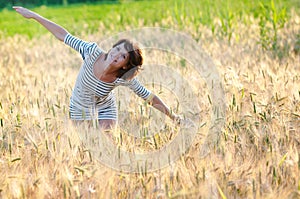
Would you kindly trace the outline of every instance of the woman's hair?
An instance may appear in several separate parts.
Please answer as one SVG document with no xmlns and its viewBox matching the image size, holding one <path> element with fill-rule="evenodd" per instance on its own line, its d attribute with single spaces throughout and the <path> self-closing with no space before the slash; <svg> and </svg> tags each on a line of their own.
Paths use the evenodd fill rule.
<svg viewBox="0 0 300 199">
<path fill-rule="evenodd" d="M 114 47 L 123 43 L 125 48 L 128 52 L 129 56 L 128 61 L 126 65 L 126 69 L 120 68 L 118 72 L 118 77 L 127 80 L 129 80 L 133 78 L 137 75 L 141 68 L 143 63 L 143 57 L 141 49 L 139 48 L 137 44 L 133 44 L 130 40 L 126 39 L 121 39 L 116 43 L 112 46 Z"/>
</svg>

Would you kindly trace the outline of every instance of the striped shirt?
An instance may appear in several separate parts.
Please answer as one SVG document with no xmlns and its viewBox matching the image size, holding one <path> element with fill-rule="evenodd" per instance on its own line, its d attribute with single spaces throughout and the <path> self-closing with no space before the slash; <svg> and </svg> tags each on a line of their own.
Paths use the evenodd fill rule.
<svg viewBox="0 0 300 199">
<path fill-rule="evenodd" d="M 120 78 L 118 78 L 113 82 L 110 83 L 99 80 L 94 74 L 93 70 L 93 66 L 97 59 L 103 52 L 96 43 L 89 43 L 79 39 L 75 37 L 70 34 L 67 34 L 63 42 L 68 45 L 80 53 L 83 59 L 83 63 L 81 67 L 77 78 L 75 84 L 70 101 L 70 116 L 72 120 L 80 120 L 103 119 L 110 119 L 117 120 L 117 115 L 116 100 L 114 95 L 112 91 L 116 87 L 120 85 L 129 87 L 130 89 L 134 91 L 137 95 L 145 100 L 150 96 L 151 92 L 144 87 L 136 78 L 128 81 Z"/>
</svg>

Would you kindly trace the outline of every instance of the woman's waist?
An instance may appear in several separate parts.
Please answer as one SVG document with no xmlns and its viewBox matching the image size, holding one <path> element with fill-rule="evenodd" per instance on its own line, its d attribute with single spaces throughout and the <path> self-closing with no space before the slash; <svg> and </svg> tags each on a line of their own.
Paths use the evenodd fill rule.
<svg viewBox="0 0 300 199">
<path fill-rule="evenodd" d="M 109 93 L 108 95 L 104 96 L 89 96 L 91 97 L 84 96 L 80 96 L 72 95 L 70 99 L 70 105 L 72 105 L 81 108 L 88 108 L 88 109 L 92 107 L 102 106 L 106 104 L 110 104 L 111 102 L 115 102 L 115 97 L 113 93 Z"/>
</svg>

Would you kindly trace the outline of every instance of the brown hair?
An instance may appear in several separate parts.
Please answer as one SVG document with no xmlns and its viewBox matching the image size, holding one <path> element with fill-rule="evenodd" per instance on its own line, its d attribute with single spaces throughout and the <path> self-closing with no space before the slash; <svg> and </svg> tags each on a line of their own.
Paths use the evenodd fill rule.
<svg viewBox="0 0 300 199">
<path fill-rule="evenodd" d="M 143 63 L 143 58 L 141 49 L 139 48 L 137 44 L 133 44 L 130 40 L 126 39 L 121 39 L 116 43 L 112 46 L 114 47 L 123 43 L 125 48 L 128 52 L 129 56 L 128 61 L 126 65 L 126 69 L 120 68 L 118 72 L 118 77 L 127 80 L 129 80 L 133 78 L 137 75 L 141 68 Z"/>
</svg>

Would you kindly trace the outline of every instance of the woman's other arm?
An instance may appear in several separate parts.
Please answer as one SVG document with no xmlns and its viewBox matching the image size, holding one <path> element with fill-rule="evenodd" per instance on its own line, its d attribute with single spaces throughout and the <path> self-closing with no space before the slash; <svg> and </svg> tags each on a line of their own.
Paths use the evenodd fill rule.
<svg viewBox="0 0 300 199">
<path fill-rule="evenodd" d="M 33 19 L 40 23 L 42 25 L 58 39 L 58 40 L 63 41 L 65 37 L 68 33 L 64 28 L 53 22 L 32 11 L 22 7 L 16 6 L 12 7 L 20 14 L 24 17 L 29 19 Z"/>
<path fill-rule="evenodd" d="M 140 84 L 140 82 L 136 79 L 138 78 L 133 78 L 135 79 L 130 80 L 128 86 L 129 84 L 129 88 L 133 90 L 137 95 L 143 99 L 148 103 L 158 110 L 165 114 L 169 117 L 174 121 L 178 123 L 180 123 L 182 119 L 182 118 L 171 111 L 164 103 L 160 98 L 153 93 L 150 92 L 150 91 Z"/>
<path fill-rule="evenodd" d="M 182 118 L 178 115 L 171 111 L 160 98 L 156 95 L 152 93 L 150 97 L 151 98 L 147 100 L 149 104 L 151 104 L 153 107 L 162 112 L 172 119 L 174 122 L 179 123 L 181 122 Z"/>
</svg>

